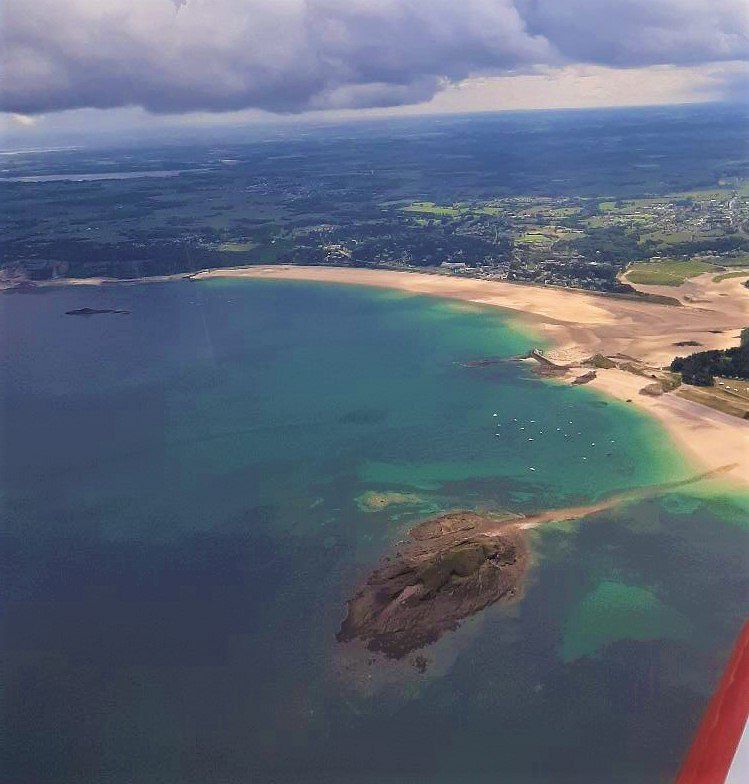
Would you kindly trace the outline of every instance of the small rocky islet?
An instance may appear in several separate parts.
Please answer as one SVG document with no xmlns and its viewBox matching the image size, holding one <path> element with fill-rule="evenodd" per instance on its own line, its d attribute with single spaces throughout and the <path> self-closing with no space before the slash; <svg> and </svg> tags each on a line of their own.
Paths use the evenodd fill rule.
<svg viewBox="0 0 749 784">
<path fill-rule="evenodd" d="M 514 515 L 483 515 L 463 510 L 428 519 L 411 529 L 406 540 L 399 542 L 394 553 L 384 558 L 382 563 L 357 590 L 348 604 L 348 613 L 337 636 L 340 643 L 359 639 L 370 650 L 398 659 L 439 639 L 445 632 L 455 629 L 462 620 L 499 601 L 512 602 L 521 596 L 530 556 L 525 533 L 512 523 L 519 519 Z"/>
<path fill-rule="evenodd" d="M 99 309 L 93 308 L 86 307 L 70 310 L 65 312 L 65 315 L 74 316 L 82 316 L 86 317 L 89 316 L 109 314 L 126 315 L 130 314 L 130 310 L 103 308 Z"/>
</svg>

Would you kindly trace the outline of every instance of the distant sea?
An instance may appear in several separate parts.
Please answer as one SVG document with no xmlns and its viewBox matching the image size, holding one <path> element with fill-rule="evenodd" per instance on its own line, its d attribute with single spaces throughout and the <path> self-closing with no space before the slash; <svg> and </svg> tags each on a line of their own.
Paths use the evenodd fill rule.
<svg viewBox="0 0 749 784">
<path fill-rule="evenodd" d="M 5 778 L 13 783 L 282 784 L 482 784 L 643 784 L 672 781 L 748 609 L 746 516 L 741 497 L 681 493 L 622 507 L 573 524 L 550 525 L 534 534 L 535 563 L 521 603 L 490 608 L 424 651 L 429 664 L 423 673 L 409 660 L 388 663 L 334 640 L 349 596 L 359 581 L 415 521 L 442 510 L 464 508 L 523 512 L 594 500 L 614 491 L 681 478 L 690 471 L 658 426 L 627 406 L 582 389 L 540 381 L 512 358 L 539 342 L 531 333 L 498 311 L 389 292 L 313 284 L 263 281 L 210 281 L 104 287 L 74 287 L 0 297 L 1 369 L 0 511 L 2 522 Z M 405 493 L 410 502 L 371 512 L 364 493 Z M 130 314 L 64 315 L 82 307 L 128 310 Z"/>
</svg>

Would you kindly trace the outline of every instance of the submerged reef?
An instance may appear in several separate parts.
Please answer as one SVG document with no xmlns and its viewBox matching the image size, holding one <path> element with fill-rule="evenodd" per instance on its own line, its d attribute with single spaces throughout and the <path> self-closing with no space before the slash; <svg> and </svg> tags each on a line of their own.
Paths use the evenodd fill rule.
<svg viewBox="0 0 749 784">
<path fill-rule="evenodd" d="M 417 505 L 423 503 L 424 499 L 419 495 L 412 493 L 366 491 L 355 499 L 358 508 L 363 511 L 370 512 L 382 511 L 391 506 L 406 505 Z"/>
</svg>

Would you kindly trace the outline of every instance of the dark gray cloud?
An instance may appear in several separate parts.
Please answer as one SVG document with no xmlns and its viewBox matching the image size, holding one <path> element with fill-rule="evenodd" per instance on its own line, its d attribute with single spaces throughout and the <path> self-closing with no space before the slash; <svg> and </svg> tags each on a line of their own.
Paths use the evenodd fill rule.
<svg viewBox="0 0 749 784">
<path fill-rule="evenodd" d="M 690 64 L 746 58 L 749 54 L 749 5 L 746 0 L 558 0 L 518 0 L 518 4 L 529 31 L 547 37 L 562 55 L 575 61 L 627 67 L 657 64 Z"/>
<path fill-rule="evenodd" d="M 399 105 L 427 100 L 447 84 L 473 75 L 523 73 L 537 66 L 581 62 L 620 66 L 714 62 L 748 57 L 746 0 L 4 0 L 3 83 L 0 110 L 28 114 L 86 107 L 142 106 L 152 112 L 219 111 L 256 108 L 279 112 Z"/>
</svg>

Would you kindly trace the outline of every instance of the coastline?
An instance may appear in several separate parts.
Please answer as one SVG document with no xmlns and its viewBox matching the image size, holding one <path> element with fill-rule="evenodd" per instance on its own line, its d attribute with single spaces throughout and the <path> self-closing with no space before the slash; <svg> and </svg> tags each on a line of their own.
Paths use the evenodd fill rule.
<svg viewBox="0 0 749 784">
<path fill-rule="evenodd" d="M 251 278 L 362 285 L 461 301 L 501 309 L 536 330 L 554 348 L 545 355 L 574 374 L 582 371 L 581 362 L 596 354 L 636 360 L 655 371 L 668 364 L 680 351 L 676 344 L 694 340 L 700 350 L 725 348 L 738 344 L 740 330 L 749 324 L 749 292 L 738 279 L 729 279 L 718 285 L 710 284 L 711 274 L 701 281 L 690 280 L 690 292 L 701 286 L 701 295 L 684 299 L 681 307 L 609 297 L 573 290 L 569 291 L 495 281 L 408 272 L 335 267 L 265 266 L 261 267 L 217 269 L 193 274 L 190 279 Z M 617 368 L 599 368 L 588 386 L 600 393 L 636 407 L 659 422 L 690 463 L 701 471 L 713 471 L 732 464 L 720 481 L 749 489 L 749 422 L 668 392 L 656 397 L 640 392 L 653 381 L 648 375 L 640 375 Z"/>
<path fill-rule="evenodd" d="M 741 278 L 730 278 L 715 284 L 711 272 L 692 278 L 681 287 L 636 287 L 645 294 L 668 295 L 680 302 L 680 306 L 575 290 L 418 272 L 344 267 L 268 265 L 248 267 L 221 268 L 140 279 L 62 279 L 32 284 L 28 290 L 73 286 L 135 285 L 142 283 L 246 278 L 360 285 L 464 302 L 479 306 L 502 309 L 553 347 L 543 355 L 561 371 L 556 377 L 567 382 L 591 369 L 582 363 L 596 354 L 637 362 L 645 372 L 637 374 L 618 368 L 596 368 L 595 377 L 585 383 L 603 395 L 635 407 L 659 422 L 696 471 L 714 471 L 730 464 L 734 466 L 720 481 L 749 490 L 749 422 L 668 391 L 656 397 L 640 392 L 653 381 L 647 371 L 658 372 L 678 354 L 697 350 L 722 349 L 737 345 L 741 329 L 749 325 L 749 293 Z M 680 348 L 685 342 L 698 348 Z"/>
</svg>

